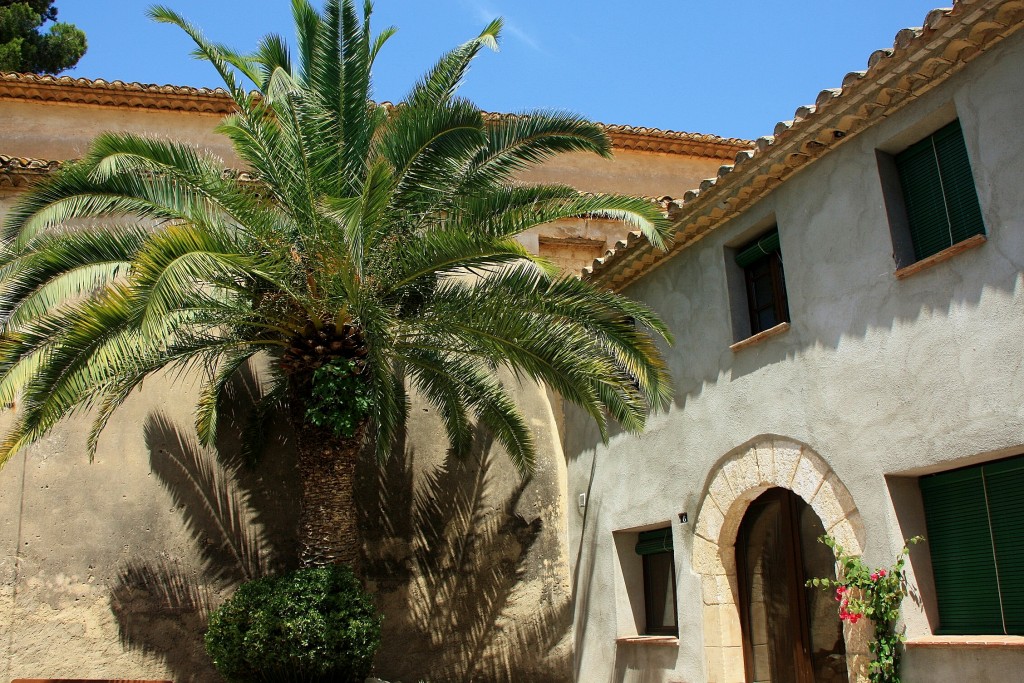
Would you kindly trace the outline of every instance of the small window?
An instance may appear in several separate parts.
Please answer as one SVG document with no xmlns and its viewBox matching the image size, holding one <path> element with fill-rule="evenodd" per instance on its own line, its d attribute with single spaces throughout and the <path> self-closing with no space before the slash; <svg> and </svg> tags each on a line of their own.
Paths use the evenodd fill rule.
<svg viewBox="0 0 1024 683">
<path fill-rule="evenodd" d="M 751 336 L 790 320 L 778 231 L 775 229 L 751 243 L 738 250 L 735 259 L 737 264 L 744 271 Z"/>
<path fill-rule="evenodd" d="M 676 590 L 671 527 L 639 533 L 635 552 L 642 557 L 646 624 L 645 635 L 669 635 L 678 636 Z"/>
<path fill-rule="evenodd" d="M 1024 506 L 1021 502 L 1021 493 L 1024 489 L 1024 456 L 926 476 L 919 480 L 923 500 L 940 622 L 936 632 L 941 635 L 1003 634 L 1008 635 L 1024 635 L 1024 586 L 1020 580 L 1024 575 Z"/>
<path fill-rule="evenodd" d="M 900 184 L 914 260 L 919 261 L 942 251 L 975 235 L 985 235 L 985 230 L 962 131 L 959 119 L 949 124 L 897 154 L 894 158 Z"/>
</svg>

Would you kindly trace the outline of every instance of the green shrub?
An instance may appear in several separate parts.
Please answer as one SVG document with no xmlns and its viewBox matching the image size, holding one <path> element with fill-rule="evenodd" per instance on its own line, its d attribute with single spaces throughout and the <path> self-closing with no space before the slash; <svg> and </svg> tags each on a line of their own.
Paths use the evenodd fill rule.
<svg viewBox="0 0 1024 683">
<path fill-rule="evenodd" d="M 228 681 L 328 681 L 340 683 L 362 683 L 370 671 L 374 654 L 380 642 L 380 619 L 368 595 L 347 566 L 332 565 L 295 571 L 283 576 L 258 579 L 241 585 L 233 596 L 212 614 L 205 639 L 206 649 L 218 670 Z"/>
<path fill-rule="evenodd" d="M 355 363 L 347 359 L 338 359 L 322 366 L 315 371 L 313 381 L 312 393 L 307 402 L 306 420 L 314 425 L 328 429 L 337 437 L 348 438 L 354 435 L 359 424 L 363 422 L 370 412 L 371 404 L 368 386 L 364 377 L 359 375 Z"/>
</svg>

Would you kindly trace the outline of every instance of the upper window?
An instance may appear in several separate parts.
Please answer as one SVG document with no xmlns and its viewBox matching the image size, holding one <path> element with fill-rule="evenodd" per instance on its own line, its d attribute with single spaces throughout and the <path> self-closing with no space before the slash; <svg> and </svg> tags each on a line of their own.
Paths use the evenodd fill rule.
<svg viewBox="0 0 1024 683">
<path fill-rule="evenodd" d="M 940 624 L 936 632 L 941 635 L 997 634 L 1024 635 L 1024 520 L 1024 506 L 1021 502 L 1021 493 L 1024 489 L 1024 456 L 922 477 L 920 483 L 927 527 L 927 540 L 931 553 Z"/>
<path fill-rule="evenodd" d="M 753 242 L 737 250 L 735 261 L 744 271 L 751 335 L 756 334 L 789 320 L 789 314 L 778 230 L 774 229 Z"/>
<path fill-rule="evenodd" d="M 635 550 L 642 557 L 646 622 L 645 634 L 678 636 L 675 573 L 674 568 L 672 534 L 670 527 L 639 533 Z"/>
<path fill-rule="evenodd" d="M 959 119 L 949 124 L 897 154 L 894 159 L 899 178 L 914 257 L 917 262 L 976 235 L 983 235 L 985 230 Z"/>
</svg>

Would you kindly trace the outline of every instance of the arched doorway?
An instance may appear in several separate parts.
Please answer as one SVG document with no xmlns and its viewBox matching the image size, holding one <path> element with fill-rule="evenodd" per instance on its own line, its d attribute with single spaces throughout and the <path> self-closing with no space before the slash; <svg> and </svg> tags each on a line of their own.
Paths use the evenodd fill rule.
<svg viewBox="0 0 1024 683">
<path fill-rule="evenodd" d="M 806 580 L 815 577 L 834 577 L 834 560 L 830 549 L 816 540 L 827 532 L 821 520 L 811 507 L 792 491 L 782 488 L 770 488 L 751 502 L 745 513 L 736 537 L 736 553 L 739 607 L 747 682 L 829 683 L 849 680 L 843 631 L 832 596 L 820 589 L 805 587 Z"/>
</svg>

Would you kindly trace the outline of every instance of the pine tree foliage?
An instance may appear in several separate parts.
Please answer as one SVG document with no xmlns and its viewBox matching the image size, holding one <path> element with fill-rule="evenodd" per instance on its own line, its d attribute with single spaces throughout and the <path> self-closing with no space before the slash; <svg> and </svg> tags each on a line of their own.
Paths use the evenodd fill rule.
<svg viewBox="0 0 1024 683">
<path fill-rule="evenodd" d="M 85 33 L 71 24 L 57 21 L 57 9 L 54 5 L 54 0 L 0 0 L 0 71 L 56 74 L 75 66 L 88 48 Z M 53 22 L 45 33 L 40 29 L 48 22 Z"/>
</svg>

